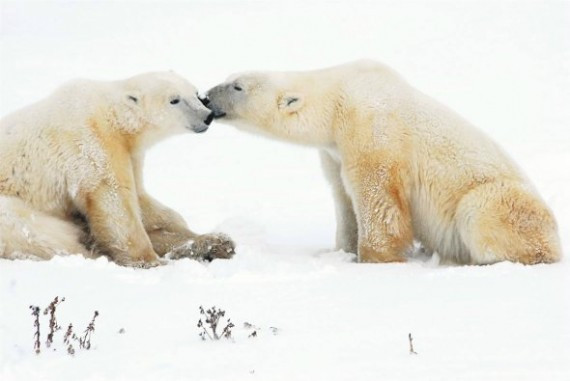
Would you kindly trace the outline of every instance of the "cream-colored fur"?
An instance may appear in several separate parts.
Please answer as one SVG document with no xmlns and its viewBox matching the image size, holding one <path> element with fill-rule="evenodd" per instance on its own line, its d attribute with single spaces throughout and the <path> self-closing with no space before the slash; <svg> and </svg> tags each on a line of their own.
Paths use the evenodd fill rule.
<svg viewBox="0 0 570 381">
<path fill-rule="evenodd" d="M 106 253 L 119 264 L 141 266 L 157 265 L 159 257 L 197 237 L 176 212 L 160 204 L 146 193 L 143 184 L 142 169 L 145 150 L 151 145 L 168 136 L 190 130 L 201 132 L 206 130 L 211 119 L 209 110 L 202 105 L 193 86 L 174 73 L 149 73 L 121 81 L 110 82 L 79 80 L 67 84 L 45 99 L 3 118 L 0 125 L 0 257 L 15 258 L 24 256 L 48 259 L 57 254 L 82 254 L 87 256 Z M 200 236 L 201 240 L 208 239 L 219 240 L 219 236 Z M 188 248 L 188 255 L 197 255 Z M 77 223 L 77 215 L 83 223 Z M 197 253 L 206 256 L 210 253 Z"/>
<path fill-rule="evenodd" d="M 552 214 L 530 183 L 506 154 L 484 134 L 452 111 L 409 85 L 393 70 L 377 62 L 361 61 L 327 69 L 305 72 L 267 72 L 236 75 L 207 92 L 210 107 L 217 116 L 243 129 L 295 143 L 314 146 L 320 149 L 324 172 L 333 189 L 337 214 L 337 248 L 357 252 L 361 262 L 380 262 L 403 261 L 414 240 L 419 240 L 427 251 L 437 251 L 445 262 L 485 264 L 506 260 L 528 264 L 556 262 L 561 255 L 556 223 Z"/>
</svg>

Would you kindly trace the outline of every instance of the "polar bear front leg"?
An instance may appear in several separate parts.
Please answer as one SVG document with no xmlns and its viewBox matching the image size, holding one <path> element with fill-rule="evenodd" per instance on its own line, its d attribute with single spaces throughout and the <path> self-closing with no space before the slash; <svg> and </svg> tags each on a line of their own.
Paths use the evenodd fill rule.
<svg viewBox="0 0 570 381">
<path fill-rule="evenodd" d="M 351 198 L 347 193 L 341 177 L 341 163 L 333 157 L 330 153 L 325 150 L 320 150 L 321 163 L 325 177 L 328 181 L 331 187 L 335 206 L 336 222 L 337 226 L 336 231 L 336 250 L 343 250 L 350 253 L 357 253 L 358 241 L 358 226 Z"/>
<path fill-rule="evenodd" d="M 139 203 L 141 210 L 143 225 L 150 239 L 154 249 L 159 256 L 163 256 L 179 246 L 199 236 L 197 234 L 189 230 L 184 220 L 178 213 L 162 204 L 146 194 L 139 194 Z"/>
<path fill-rule="evenodd" d="M 346 172 L 358 222 L 358 256 L 359 262 L 405 262 L 404 253 L 413 245 L 413 235 L 409 208 L 405 197 L 397 163 L 392 163 L 364 160 L 349 166 Z"/>
<path fill-rule="evenodd" d="M 151 244 L 150 240 L 145 231 L 140 214 L 137 196 L 127 187 L 113 187 L 106 185 L 100 185 L 96 190 L 86 195 L 85 200 L 86 215 L 89 222 L 91 233 L 97 245 L 101 246 L 112 258 L 117 263 L 122 265 L 140 267 L 152 267 L 160 264 L 159 259 Z"/>
<path fill-rule="evenodd" d="M 187 257 L 195 259 L 212 260 L 216 258 L 231 258 L 235 253 L 235 244 L 227 235 L 221 234 L 208 234 L 200 235 L 189 230 L 183 218 L 175 211 L 161 204 L 148 195 L 144 194 L 139 196 L 139 201 L 141 208 L 143 224 L 152 243 L 154 249 L 160 257 L 170 252 L 170 259 L 178 259 Z"/>
</svg>

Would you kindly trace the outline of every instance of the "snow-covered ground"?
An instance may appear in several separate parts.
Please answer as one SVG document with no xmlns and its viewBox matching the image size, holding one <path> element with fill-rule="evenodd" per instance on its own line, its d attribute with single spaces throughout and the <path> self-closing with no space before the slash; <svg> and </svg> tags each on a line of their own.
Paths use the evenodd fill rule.
<svg viewBox="0 0 570 381">
<path fill-rule="evenodd" d="M 149 193 L 181 212 L 195 231 L 227 231 L 238 243 L 237 255 L 231 260 L 206 264 L 184 260 L 148 270 L 124 269 L 102 259 L 94 261 L 76 257 L 58 258 L 48 262 L 0 261 L 0 380 L 496 380 L 570 380 L 570 259 L 555 265 L 527 267 L 509 263 L 480 267 L 437 266 L 437 258 L 418 258 L 406 264 L 353 264 L 351 254 L 332 252 L 335 222 L 332 201 L 320 171 L 317 152 L 248 135 L 215 123 L 207 134 L 179 136 L 157 146 L 149 154 L 145 174 Z M 45 96 L 58 85 L 72 78 L 116 79 L 151 70 L 174 69 L 203 90 L 223 80 L 231 72 L 252 69 L 300 70 L 327 66 L 364 57 L 382 60 L 397 69 L 414 85 L 449 105 L 498 140 L 527 172 L 557 216 L 564 252 L 570 256 L 570 5 L 566 2 L 291 2 L 227 1 L 141 3 L 137 2 L 2 2 L 0 24 L 0 112 L 1 116 Z M 69 356 L 61 344 L 63 332 L 56 333 L 56 351 L 33 352 L 33 321 L 28 305 L 46 306 L 57 295 L 67 298 L 57 309 L 61 326 L 72 322 L 78 331 L 85 329 L 95 309 L 99 311 L 91 350 Z M 234 341 L 201 342 L 197 326 L 200 305 L 222 307 L 235 324 Z M 256 338 L 249 338 L 244 321 L 260 327 Z M 413 333 L 416 355 L 409 355 L 408 333 Z M 42 342 L 47 331 L 47 318 L 41 315 Z M 275 336 L 268 327 L 279 328 Z"/>
</svg>

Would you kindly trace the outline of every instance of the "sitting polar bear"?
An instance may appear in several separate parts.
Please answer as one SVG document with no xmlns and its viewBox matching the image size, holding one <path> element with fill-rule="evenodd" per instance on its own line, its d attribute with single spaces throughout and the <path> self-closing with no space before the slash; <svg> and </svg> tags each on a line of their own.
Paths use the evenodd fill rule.
<svg viewBox="0 0 570 381">
<path fill-rule="evenodd" d="M 187 256 L 203 258 L 230 257 L 234 251 L 233 242 L 223 235 L 197 235 L 189 230 L 181 216 L 147 195 L 143 187 L 142 169 L 145 150 L 154 143 L 172 134 L 190 131 L 198 133 L 206 131 L 213 115 L 198 99 L 196 89 L 184 79 L 172 73 L 148 73 L 120 81 L 106 82 L 82 80 L 71 82 L 47 98 L 2 119 L 0 123 L 0 258 L 30 257 L 48 259 L 59 253 L 78 253 L 88 256 L 101 253 L 108 255 L 119 264 L 146 267 L 159 264 L 159 257 L 173 250 L 173 257 Z"/>
<path fill-rule="evenodd" d="M 556 224 L 552 214 L 523 174 L 499 147 L 481 132 L 452 111 L 410 86 L 395 72 L 382 64 L 363 61 L 317 71 L 301 72 L 268 72 L 234 75 L 225 82 L 209 90 L 204 101 L 216 116 L 243 129 L 295 143 L 319 147 L 325 174 L 332 186 L 336 204 L 338 249 L 357 253 L 360 262 L 397 262 L 405 260 L 405 254 L 417 239 L 430 252 L 438 252 L 444 262 L 471 264 L 487 264 L 505 260 L 530 264 L 555 262 L 559 260 L 561 253 Z"/>
</svg>

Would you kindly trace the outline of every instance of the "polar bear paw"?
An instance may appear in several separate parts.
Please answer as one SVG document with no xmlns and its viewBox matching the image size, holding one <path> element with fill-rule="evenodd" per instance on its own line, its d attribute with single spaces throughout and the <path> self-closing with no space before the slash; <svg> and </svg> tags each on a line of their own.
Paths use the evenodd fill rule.
<svg viewBox="0 0 570 381">
<path fill-rule="evenodd" d="M 163 265 L 164 265 L 168 262 L 156 256 L 152 258 L 142 258 L 120 257 L 115 257 L 114 262 L 122 266 L 136 268 L 147 269 Z"/>
<path fill-rule="evenodd" d="M 235 244 L 230 237 L 222 233 L 216 233 L 212 234 L 206 234 L 199 236 L 195 239 L 184 244 L 172 250 L 169 256 L 170 259 L 190 258 L 200 260 L 211 261 L 217 258 L 222 259 L 230 259 L 235 253 Z"/>
</svg>

